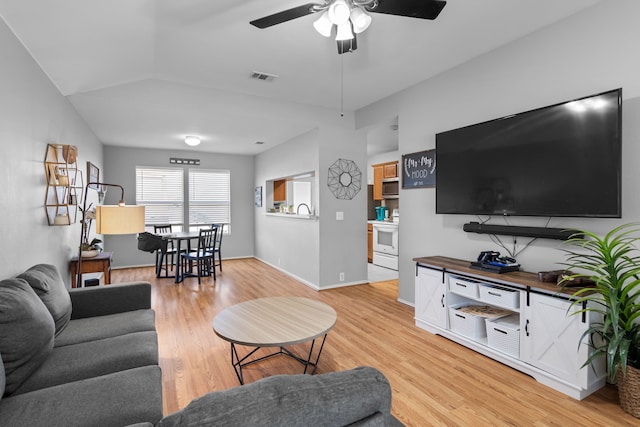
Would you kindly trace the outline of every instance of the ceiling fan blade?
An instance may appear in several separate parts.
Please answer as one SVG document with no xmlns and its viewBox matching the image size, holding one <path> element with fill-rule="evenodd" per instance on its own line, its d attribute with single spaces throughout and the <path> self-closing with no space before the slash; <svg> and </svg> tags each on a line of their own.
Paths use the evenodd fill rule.
<svg viewBox="0 0 640 427">
<path fill-rule="evenodd" d="M 250 24 L 258 28 L 262 29 L 301 17 L 317 12 L 312 8 L 318 4 L 313 3 L 308 3 L 303 5 L 283 11 L 267 16 L 251 21 Z"/>
<path fill-rule="evenodd" d="M 378 0 L 378 5 L 374 8 L 370 9 L 366 7 L 369 12 L 379 13 L 432 20 L 436 19 L 446 4 L 446 1 L 442 0 Z"/>
<path fill-rule="evenodd" d="M 347 40 L 343 40 L 337 41 L 338 54 L 340 54 L 352 52 L 356 50 L 357 48 L 357 39 L 355 33 L 353 39 Z"/>
</svg>

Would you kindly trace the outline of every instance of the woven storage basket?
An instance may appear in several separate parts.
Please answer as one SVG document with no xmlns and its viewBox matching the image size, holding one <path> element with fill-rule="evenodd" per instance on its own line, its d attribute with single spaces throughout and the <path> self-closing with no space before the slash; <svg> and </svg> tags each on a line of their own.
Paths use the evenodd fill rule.
<svg viewBox="0 0 640 427">
<path fill-rule="evenodd" d="M 617 376 L 620 405 L 624 411 L 637 418 L 640 418 L 640 370 L 627 365 L 626 370 L 626 375 L 623 375 L 621 367 L 618 369 Z"/>
</svg>

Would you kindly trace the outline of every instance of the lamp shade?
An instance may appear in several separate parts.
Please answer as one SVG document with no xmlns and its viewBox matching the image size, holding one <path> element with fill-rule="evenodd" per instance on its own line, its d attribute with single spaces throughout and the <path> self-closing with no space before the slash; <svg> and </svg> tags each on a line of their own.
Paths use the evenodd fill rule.
<svg viewBox="0 0 640 427">
<path fill-rule="evenodd" d="M 331 21 L 335 24 L 339 26 L 345 23 L 349 20 L 350 14 L 350 8 L 346 1 L 347 0 L 335 0 L 331 5 L 328 10 L 328 16 Z"/>
<path fill-rule="evenodd" d="M 335 40 L 338 41 L 348 40 L 353 39 L 354 36 L 352 31 L 351 30 L 351 25 L 348 21 L 345 23 L 337 26 L 337 32 Z"/>
<path fill-rule="evenodd" d="M 314 23 L 313 25 L 317 32 L 326 37 L 330 37 L 333 26 L 333 24 L 330 19 L 326 10 Z"/>
<path fill-rule="evenodd" d="M 358 34 L 362 32 L 367 29 L 370 24 L 372 20 L 371 16 L 368 15 L 365 11 L 358 7 L 352 9 L 350 18 L 353 25 L 353 29 L 354 33 Z"/>
<path fill-rule="evenodd" d="M 96 207 L 96 233 L 106 235 L 131 234 L 143 232 L 145 227 L 145 211 L 144 206 L 128 206 L 106 205 L 101 205 Z"/>
</svg>

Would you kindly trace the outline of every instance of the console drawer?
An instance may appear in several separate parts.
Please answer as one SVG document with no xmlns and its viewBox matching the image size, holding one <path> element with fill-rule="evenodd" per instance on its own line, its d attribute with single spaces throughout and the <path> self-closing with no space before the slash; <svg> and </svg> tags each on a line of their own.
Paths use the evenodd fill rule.
<svg viewBox="0 0 640 427">
<path fill-rule="evenodd" d="M 510 289 L 492 285 L 479 285 L 479 297 L 481 301 L 491 304 L 506 308 L 519 309 L 520 292 L 517 290 Z"/>
<path fill-rule="evenodd" d="M 478 284 L 479 282 L 455 276 L 449 276 L 449 291 L 454 293 L 460 295 L 471 298 L 478 298 Z"/>
</svg>

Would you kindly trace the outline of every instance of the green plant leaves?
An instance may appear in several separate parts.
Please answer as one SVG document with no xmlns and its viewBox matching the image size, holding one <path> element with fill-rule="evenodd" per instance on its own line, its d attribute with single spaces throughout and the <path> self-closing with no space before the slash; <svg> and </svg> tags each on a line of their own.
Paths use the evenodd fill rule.
<svg viewBox="0 0 640 427">
<path fill-rule="evenodd" d="M 574 300 L 571 306 L 587 304 L 585 308 L 573 313 L 594 312 L 602 318 L 602 322 L 594 322 L 584 334 L 590 336 L 590 345 L 594 350 L 585 364 L 590 364 L 595 358 L 605 355 L 607 360 L 607 377 L 610 382 L 614 382 L 619 365 L 625 371 L 627 364 L 640 369 L 640 326 L 637 321 L 640 316 L 640 253 L 635 245 L 640 239 L 640 226 L 636 222 L 616 227 L 601 237 L 594 233 L 586 230 L 581 230 L 566 242 L 577 249 L 564 249 L 567 254 L 567 262 L 563 264 L 576 273 L 564 278 L 561 284 L 568 284 L 571 280 L 584 277 L 595 282 L 595 288 L 582 288 L 573 293 Z"/>
</svg>

